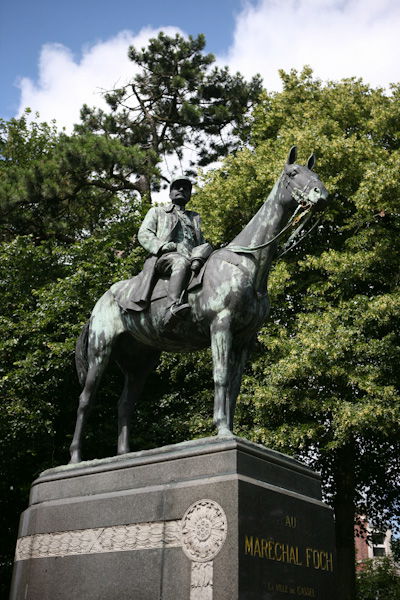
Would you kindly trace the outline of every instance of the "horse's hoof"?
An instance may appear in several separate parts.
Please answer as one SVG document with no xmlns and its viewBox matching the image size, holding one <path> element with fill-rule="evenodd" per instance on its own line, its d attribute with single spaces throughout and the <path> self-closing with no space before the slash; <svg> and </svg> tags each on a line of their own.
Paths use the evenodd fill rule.
<svg viewBox="0 0 400 600">
<path fill-rule="evenodd" d="M 73 453 L 71 456 L 69 463 L 70 464 L 76 464 L 82 462 L 81 455 L 77 453 Z"/>
<path fill-rule="evenodd" d="M 232 437 L 233 436 L 233 432 L 227 427 L 226 426 L 218 428 L 218 436 L 228 436 Z"/>
</svg>

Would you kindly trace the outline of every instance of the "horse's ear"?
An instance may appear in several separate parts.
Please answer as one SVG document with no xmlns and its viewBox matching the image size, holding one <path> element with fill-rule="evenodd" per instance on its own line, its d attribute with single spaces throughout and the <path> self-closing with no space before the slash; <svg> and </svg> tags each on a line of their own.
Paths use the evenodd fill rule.
<svg viewBox="0 0 400 600">
<path fill-rule="evenodd" d="M 308 159 L 307 165 L 308 169 L 312 170 L 315 165 L 316 159 L 315 155 L 313 152 Z"/>
<path fill-rule="evenodd" d="M 287 161 L 287 164 L 291 164 L 295 163 L 297 156 L 297 146 L 292 146 L 292 148 L 290 150 Z"/>
</svg>

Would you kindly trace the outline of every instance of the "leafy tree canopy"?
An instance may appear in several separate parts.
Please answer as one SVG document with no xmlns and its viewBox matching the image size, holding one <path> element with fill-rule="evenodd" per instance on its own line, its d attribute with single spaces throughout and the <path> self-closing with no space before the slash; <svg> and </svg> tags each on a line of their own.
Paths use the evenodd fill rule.
<svg viewBox="0 0 400 600">
<path fill-rule="evenodd" d="M 36 114 L 36 120 L 28 121 L 29 108 L 21 118 L 0 122 L 0 239 L 10 240 L 17 235 L 31 234 L 36 242 L 55 238 L 60 242 L 69 243 L 80 236 L 89 234 L 100 228 L 121 209 L 123 203 L 129 204 L 135 201 L 134 187 L 128 179 L 138 171 L 149 155 L 135 145 L 128 148 L 113 139 L 89 133 L 69 136 L 56 130 L 55 124 L 40 123 Z M 118 162 L 118 171 L 113 167 Z"/>
<path fill-rule="evenodd" d="M 297 248 L 276 263 L 269 282 L 273 308 L 270 321 L 260 334 L 262 347 L 245 382 L 241 403 L 251 412 L 250 427 L 238 426 L 247 435 L 280 449 L 315 458 L 315 466 L 323 469 L 329 482 L 336 450 L 350 442 L 357 447 L 358 483 L 364 489 L 381 455 L 381 476 L 389 465 L 385 459 L 397 440 L 399 421 L 399 295 L 400 139 L 399 86 L 394 86 L 390 95 L 354 79 L 324 84 L 313 77 L 309 68 L 301 72 L 282 73 L 283 92 L 265 95 L 255 112 L 251 139 L 256 150 L 247 149 L 225 160 L 222 168 L 203 176 L 205 185 L 195 197 L 196 208 L 202 213 L 206 233 L 216 244 L 233 238 L 257 210 L 281 170 L 289 147 L 296 142 L 305 161 L 312 150 L 317 154 L 317 171 L 331 195 L 320 227 Z M 388 493 L 391 474 L 390 470 L 384 478 Z"/>
</svg>

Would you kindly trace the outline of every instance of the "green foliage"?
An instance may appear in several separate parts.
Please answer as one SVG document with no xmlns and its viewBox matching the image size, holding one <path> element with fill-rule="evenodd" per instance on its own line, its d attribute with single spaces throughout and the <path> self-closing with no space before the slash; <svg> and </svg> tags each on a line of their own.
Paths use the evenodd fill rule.
<svg viewBox="0 0 400 600">
<path fill-rule="evenodd" d="M 1 458 L 0 562 L 5 569 L 11 567 L 18 516 L 26 506 L 30 482 L 44 468 L 67 462 L 69 438 L 73 431 L 79 388 L 74 365 L 75 342 L 97 299 L 113 281 L 129 277 L 141 269 L 145 253 L 133 239 L 147 207 L 133 193 L 115 193 L 112 175 L 101 170 L 107 155 L 110 165 L 114 159 L 113 152 L 130 152 L 126 148 L 108 140 L 89 134 L 80 138 L 57 133 L 53 126 L 35 121 L 29 123 L 27 116 L 1 123 L 0 201 L 0 290 L 2 301 L 0 320 L 0 393 L 2 408 L 0 415 Z M 118 373 L 114 370 L 106 381 L 99 403 L 100 423 L 94 418 L 88 432 L 88 451 L 95 455 L 113 454 L 116 428 L 115 408 L 119 394 Z M 96 187 L 96 178 L 103 179 L 110 189 Z M 97 431 L 102 426 L 105 438 L 99 443 Z M 111 399 L 110 406 L 105 403 L 108 394 Z"/>
<path fill-rule="evenodd" d="M 357 572 L 357 600 L 400 600 L 400 578 L 397 571 L 396 563 L 389 557 L 371 559 L 364 562 L 361 569 Z"/>
<path fill-rule="evenodd" d="M 0 321 L 0 395 L 2 399 L 0 422 L 2 476 L 1 480 L 0 555 L 3 563 L 9 563 L 15 542 L 18 515 L 25 508 L 31 480 L 45 468 L 68 462 L 68 448 L 73 430 L 78 397 L 80 390 L 74 367 L 74 346 L 81 329 L 97 299 L 112 282 L 131 276 L 141 268 L 144 253 L 131 243 L 132 232 L 137 230 L 139 218 L 138 211 L 133 210 L 125 218 L 104 228 L 100 234 L 74 243 L 67 248 L 53 241 L 36 242 L 31 236 L 17 237 L 11 242 L 3 242 L 0 246 L 0 291 L 4 300 Z M 99 402 L 99 408 L 88 428 L 87 452 L 94 456 L 114 453 L 116 434 L 116 406 L 121 383 L 115 370 L 106 379 Z"/>
<path fill-rule="evenodd" d="M 399 268 L 400 246 L 400 137 L 399 86 L 393 86 L 391 93 L 371 88 L 358 79 L 324 83 L 313 78 L 310 68 L 282 74 L 283 92 L 271 94 L 264 93 L 254 111 L 250 139 L 252 147 L 226 159 L 219 170 L 202 175 L 204 185 L 195 196 L 194 206 L 203 216 L 205 234 L 216 244 L 230 240 L 242 229 L 266 197 L 281 169 L 292 144 L 298 145 L 301 163 L 314 151 L 317 156 L 316 170 L 331 194 L 319 227 L 297 247 L 275 264 L 270 276 L 269 289 L 272 305 L 269 321 L 259 334 L 258 348 L 244 376 L 237 409 L 236 433 L 299 458 L 321 473 L 324 497 L 335 509 L 338 558 L 348 568 L 339 573 L 344 596 L 353 598 L 354 572 L 348 557 L 354 553 L 354 515 L 365 514 L 383 528 L 388 522 L 397 527 L 400 435 L 400 346 L 399 341 L 400 289 Z"/>
<path fill-rule="evenodd" d="M 67 136 L 63 133 L 57 133 L 55 127 L 35 121 L 28 122 L 29 109 L 23 117 L 0 122 L 0 239 L 10 240 L 17 235 L 32 234 L 36 242 L 56 238 L 59 242 L 70 243 L 78 236 L 87 235 L 104 225 L 119 209 L 115 206 L 124 199 L 128 203 L 133 202 L 135 186 L 128 181 L 132 174 L 138 172 L 149 154 L 140 150 L 136 144 L 128 148 L 117 140 L 92 134 Z"/>
<path fill-rule="evenodd" d="M 148 46 L 139 50 L 131 46 L 128 55 L 140 71 L 127 86 L 105 93 L 105 98 L 111 109 L 111 113 L 85 106 L 81 112 L 82 124 L 75 127 L 78 132 L 102 132 L 108 137 L 116 136 L 127 148 L 136 143 L 146 151 L 151 150 L 141 168 L 137 170 L 136 189 L 141 193 L 148 193 L 159 185 L 160 176 L 153 177 L 155 163 L 162 157 L 175 156 L 180 162 L 185 147 L 190 147 L 198 152 L 200 165 L 205 165 L 236 150 L 248 133 L 247 114 L 261 92 L 261 78 L 255 77 L 248 84 L 239 73 L 232 76 L 227 68 L 211 67 L 215 60 L 213 54 L 204 54 L 205 40 L 203 35 L 185 38 L 178 34 L 174 37 L 170 37 L 161 32 L 157 37 L 150 40 Z"/>
</svg>

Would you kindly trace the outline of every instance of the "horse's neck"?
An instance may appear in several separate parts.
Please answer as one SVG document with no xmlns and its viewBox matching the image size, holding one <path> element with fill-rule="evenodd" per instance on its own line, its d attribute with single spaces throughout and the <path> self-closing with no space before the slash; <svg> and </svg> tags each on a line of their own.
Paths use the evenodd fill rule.
<svg viewBox="0 0 400 600">
<path fill-rule="evenodd" d="M 227 247 L 237 245 L 248 247 L 252 247 L 264 244 L 276 236 L 285 226 L 289 220 L 290 214 L 283 207 L 278 199 L 278 192 L 279 182 L 278 180 L 266 201 L 256 214 L 238 236 L 237 235 Z M 256 289 L 261 291 L 265 288 L 271 263 L 275 253 L 277 242 L 275 242 L 265 248 L 251 253 L 254 257 L 250 269 L 253 275 Z M 250 262 L 246 260 L 247 265 Z"/>
<path fill-rule="evenodd" d="M 277 198 L 278 183 L 277 182 L 265 202 L 259 210 L 245 227 L 232 241 L 229 245 L 237 245 L 253 247 L 264 243 L 279 233 L 279 229 L 284 212 L 282 208 L 279 204 Z"/>
</svg>

